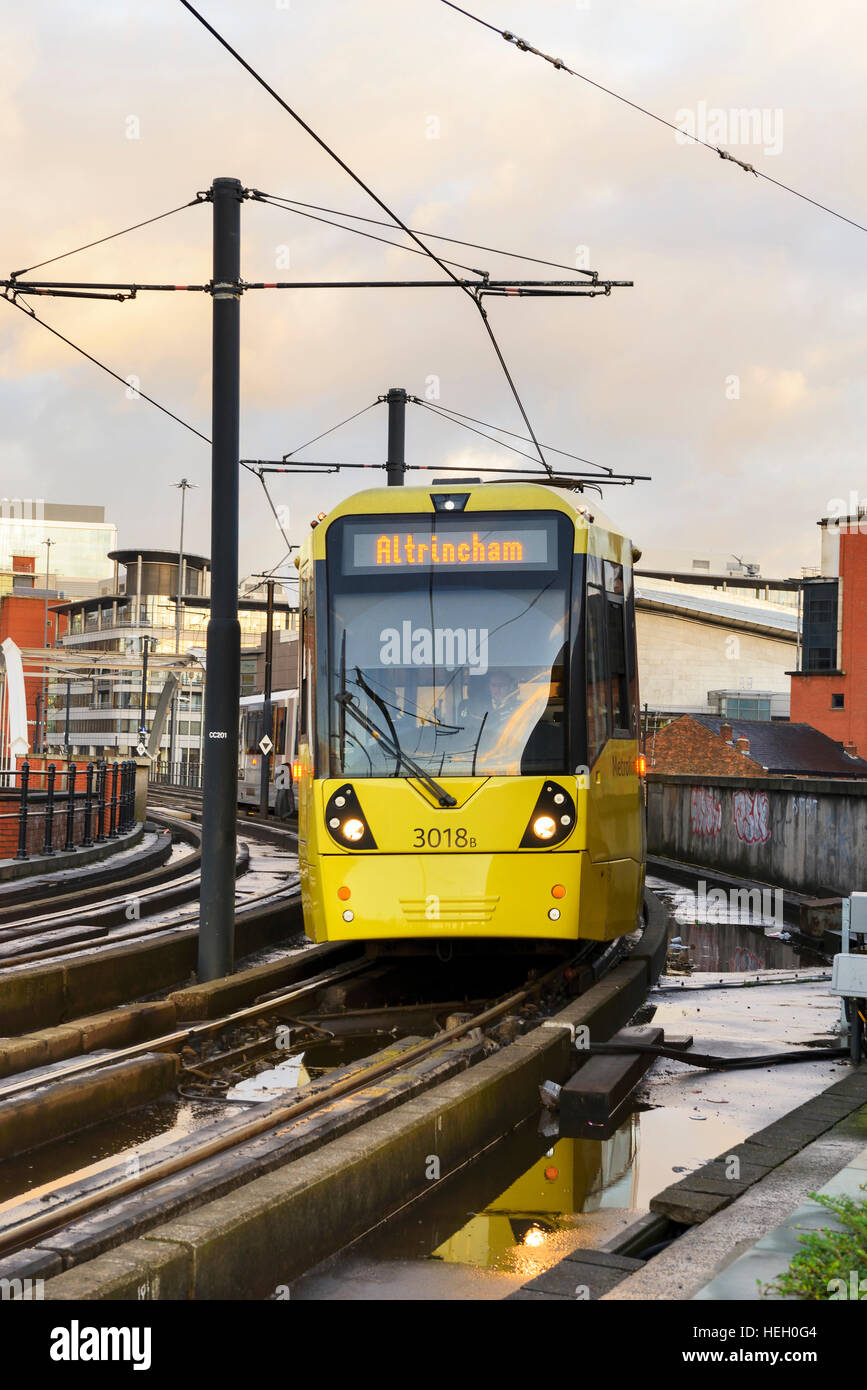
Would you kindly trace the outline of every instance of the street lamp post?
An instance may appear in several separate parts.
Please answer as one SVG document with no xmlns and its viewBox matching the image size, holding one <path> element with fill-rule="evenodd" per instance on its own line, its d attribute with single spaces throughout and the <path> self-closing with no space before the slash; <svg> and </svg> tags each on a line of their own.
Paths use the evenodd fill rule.
<svg viewBox="0 0 867 1390">
<path fill-rule="evenodd" d="M 184 477 L 174 487 L 181 490 L 181 512 L 178 563 L 178 574 L 175 625 L 175 655 L 179 655 L 180 649 L 182 620 L 181 622 L 182 602 L 184 587 L 183 579 L 184 565 L 184 539 L 185 495 L 186 491 L 197 486 Z M 172 771 L 177 755 L 177 739 L 179 708 L 179 697 L 177 691 L 172 702 L 172 707 L 169 749 L 169 780 L 173 775 Z"/>
<path fill-rule="evenodd" d="M 46 567 L 44 609 L 43 649 L 47 650 L 48 608 L 48 592 L 50 585 L 50 547 L 56 543 L 47 538 L 43 543 L 46 547 Z M 41 745 L 38 751 L 41 752 L 46 741 L 45 736 L 47 729 L 47 721 L 45 713 L 46 699 L 46 675 L 45 664 L 43 661 L 43 668 L 40 693 L 41 697 L 40 704 L 42 715 Z"/>
</svg>

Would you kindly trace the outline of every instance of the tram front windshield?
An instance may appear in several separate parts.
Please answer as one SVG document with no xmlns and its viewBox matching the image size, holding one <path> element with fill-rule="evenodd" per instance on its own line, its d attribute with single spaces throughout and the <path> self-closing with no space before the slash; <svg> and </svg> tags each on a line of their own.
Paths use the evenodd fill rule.
<svg viewBox="0 0 867 1390">
<path fill-rule="evenodd" d="M 332 776 L 449 776 L 553 774 L 566 770 L 567 662 L 573 528 L 564 515 L 532 512 L 338 519 L 328 535 L 330 772 Z"/>
</svg>

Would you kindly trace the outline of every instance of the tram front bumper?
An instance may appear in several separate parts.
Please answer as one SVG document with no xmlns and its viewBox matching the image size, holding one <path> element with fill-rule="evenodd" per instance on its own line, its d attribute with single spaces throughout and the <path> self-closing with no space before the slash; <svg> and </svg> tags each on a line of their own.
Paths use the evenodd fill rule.
<svg viewBox="0 0 867 1390">
<path fill-rule="evenodd" d="M 324 855 L 310 862 L 304 896 L 309 928 L 317 941 L 417 938 L 440 939 L 518 937 L 607 939 L 633 929 L 640 886 L 640 866 L 632 859 L 594 864 L 584 850 L 541 853 L 444 853 L 433 855 Z"/>
</svg>

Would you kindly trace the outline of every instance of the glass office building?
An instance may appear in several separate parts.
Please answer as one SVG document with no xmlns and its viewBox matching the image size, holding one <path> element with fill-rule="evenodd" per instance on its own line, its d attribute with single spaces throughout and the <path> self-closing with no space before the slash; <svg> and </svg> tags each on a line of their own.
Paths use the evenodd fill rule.
<svg viewBox="0 0 867 1390">
<path fill-rule="evenodd" d="M 0 502 L 0 571 L 12 572 L 14 559 L 25 557 L 33 561 L 33 587 L 56 590 L 70 596 L 96 593 L 101 583 L 114 577 L 114 566 L 108 555 L 117 544 L 117 527 L 105 521 L 104 507 L 51 503 L 39 500 L 2 498 Z"/>
<path fill-rule="evenodd" d="M 180 683 L 171 717 L 166 720 L 160 742 L 159 758 L 193 769 L 202 758 L 204 673 L 199 657 L 204 656 L 209 609 L 209 561 L 203 556 L 185 555 L 181 577 L 182 602 L 178 607 L 178 553 L 150 550 L 116 550 L 109 553 L 115 579 L 107 592 L 54 606 L 67 617 L 67 629 L 60 643 L 66 653 L 81 653 L 81 669 L 53 678 L 49 687 L 46 739 L 50 752 L 60 754 L 67 745 L 78 758 L 134 754 L 142 724 L 142 655 L 145 641 L 148 645 L 149 666 L 144 724 L 149 736 L 161 693 L 170 669 L 174 669 Z M 266 624 L 265 603 L 243 598 L 239 603 L 243 675 L 245 655 L 261 648 Z M 282 606 L 274 612 L 274 631 L 297 627 L 297 613 Z M 97 658 L 105 652 L 104 668 Z"/>
</svg>

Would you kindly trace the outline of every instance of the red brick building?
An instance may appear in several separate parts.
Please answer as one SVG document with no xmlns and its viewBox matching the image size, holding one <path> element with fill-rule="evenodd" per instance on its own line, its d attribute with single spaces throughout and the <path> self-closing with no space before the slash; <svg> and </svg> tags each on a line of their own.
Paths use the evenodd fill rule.
<svg viewBox="0 0 867 1390">
<path fill-rule="evenodd" d="M 845 751 L 840 744 L 808 724 L 761 720 L 723 720 L 716 716 L 682 715 L 649 737 L 646 749 L 648 773 L 755 778 L 778 776 L 801 776 L 845 779 L 867 777 L 867 762 Z"/>
<path fill-rule="evenodd" d="M 761 777 L 769 775 L 761 764 L 749 756 L 749 741 L 742 738 L 740 748 L 732 744 L 732 726 L 723 723 L 721 733 L 717 733 L 689 715 L 682 715 L 652 735 L 647 744 L 647 772 L 652 773 Z"/>
<path fill-rule="evenodd" d="M 803 594 L 802 626 L 798 670 L 791 674 L 791 719 L 811 724 L 851 752 L 867 758 L 867 569 L 867 515 L 821 520 L 822 554 L 821 576 L 805 582 Z"/>
<path fill-rule="evenodd" d="M 0 597 L 0 643 L 8 637 L 20 648 L 53 648 L 66 629 L 66 615 L 52 612 L 52 606 L 58 603 L 58 597 L 54 592 L 36 591 L 18 591 Z M 32 750 L 35 746 L 37 715 L 37 698 L 43 685 L 40 675 L 25 675 L 29 742 Z"/>
</svg>

